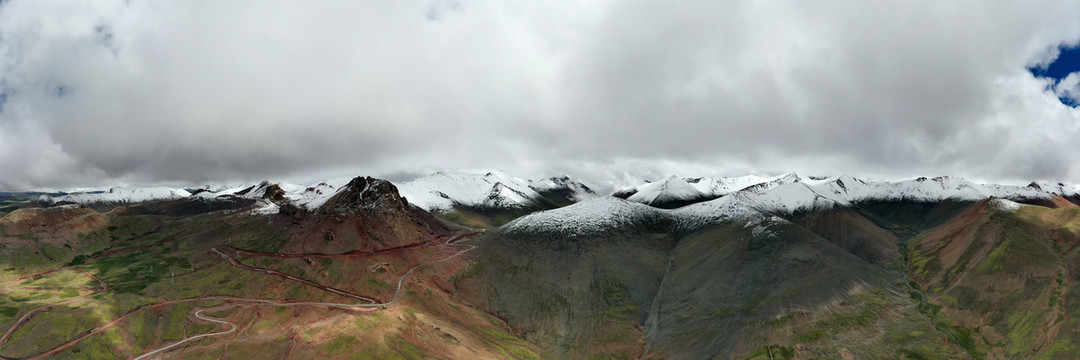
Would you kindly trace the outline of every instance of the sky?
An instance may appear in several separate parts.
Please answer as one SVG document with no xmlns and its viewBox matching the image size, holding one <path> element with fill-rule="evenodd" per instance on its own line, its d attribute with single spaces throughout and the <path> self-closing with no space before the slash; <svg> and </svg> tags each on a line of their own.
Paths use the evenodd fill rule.
<svg viewBox="0 0 1080 360">
<path fill-rule="evenodd" d="M 722 1 L 517 1 L 513 0 L 275 1 L 71 1 L 12 0 L 0 2 L 0 191 L 107 187 L 115 184 L 188 186 L 276 179 L 301 183 L 329 177 L 368 175 L 401 180 L 438 170 L 500 170 L 524 178 L 569 174 L 601 189 L 669 175 L 720 176 L 787 173 L 893 178 L 950 175 L 985 181 L 1023 183 L 1034 180 L 1080 182 L 1080 109 L 1080 64 L 1068 50 L 1080 42 L 1080 2 L 1074 1 Z"/>
</svg>

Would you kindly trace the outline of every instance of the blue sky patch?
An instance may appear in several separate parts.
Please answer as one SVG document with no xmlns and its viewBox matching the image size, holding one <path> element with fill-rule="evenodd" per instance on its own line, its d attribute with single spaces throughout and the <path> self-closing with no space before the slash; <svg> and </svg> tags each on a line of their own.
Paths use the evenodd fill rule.
<svg viewBox="0 0 1080 360">
<path fill-rule="evenodd" d="M 1033 67 L 1028 69 L 1034 76 L 1052 79 L 1055 86 L 1059 83 L 1071 73 L 1080 71 L 1080 46 L 1075 47 L 1063 47 L 1059 48 L 1060 53 L 1057 58 L 1045 67 Z M 1059 97 L 1063 104 L 1074 107 L 1079 105 L 1076 99 L 1065 97 Z"/>
</svg>

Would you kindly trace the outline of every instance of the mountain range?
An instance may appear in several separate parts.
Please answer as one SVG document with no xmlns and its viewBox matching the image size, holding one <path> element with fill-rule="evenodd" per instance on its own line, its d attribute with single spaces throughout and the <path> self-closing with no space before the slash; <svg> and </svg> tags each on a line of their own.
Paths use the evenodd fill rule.
<svg viewBox="0 0 1080 360">
<path fill-rule="evenodd" d="M 966 179 L 944 176 L 897 181 L 868 180 L 845 175 L 833 177 L 803 177 L 793 172 L 772 177 L 752 176 L 708 178 L 684 178 L 672 176 L 662 180 L 615 191 L 611 196 L 659 208 L 672 209 L 726 197 L 726 201 L 713 204 L 721 207 L 726 202 L 739 203 L 766 211 L 790 212 L 820 207 L 848 206 L 863 201 L 903 201 L 934 202 L 948 199 L 970 201 L 994 197 L 1030 204 L 1080 203 L 1080 185 L 1033 182 L 1026 186 L 975 183 Z M 473 173 L 437 172 L 414 180 L 395 183 L 399 192 L 412 203 L 428 211 L 449 211 L 460 208 L 482 211 L 498 211 L 521 210 L 525 212 L 553 209 L 599 196 L 589 186 L 565 176 L 534 180 L 524 180 L 501 172 Z M 115 187 L 108 190 L 57 195 L 40 195 L 37 200 L 45 204 L 132 204 L 150 201 L 184 199 L 266 199 L 268 187 L 283 200 L 313 211 L 339 191 L 351 178 L 339 178 L 324 181 L 308 186 L 264 181 L 260 184 L 232 187 L 205 187 L 200 189 Z"/>
<path fill-rule="evenodd" d="M 1071 359 L 1080 357 L 1079 288 L 1073 285 L 1080 270 L 1080 187 L 1061 183 L 983 184 L 950 176 L 885 182 L 851 176 L 811 177 L 794 174 L 716 178 L 673 176 L 604 194 L 567 176 L 526 181 L 500 172 L 460 173 L 439 172 L 410 181 L 392 182 L 366 177 L 332 179 L 305 186 L 265 181 L 258 184 L 184 189 L 130 187 L 71 194 L 10 194 L 0 200 L 0 294 L 0 358 L 138 358 L 173 357 L 539 359 Z"/>
</svg>

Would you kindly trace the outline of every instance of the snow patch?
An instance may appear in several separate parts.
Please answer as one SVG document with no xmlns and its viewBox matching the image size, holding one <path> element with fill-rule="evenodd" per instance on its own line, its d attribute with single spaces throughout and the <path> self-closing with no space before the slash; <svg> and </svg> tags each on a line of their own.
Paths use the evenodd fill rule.
<svg viewBox="0 0 1080 360">
<path fill-rule="evenodd" d="M 590 199 L 558 209 L 537 212 L 517 219 L 503 226 L 502 230 L 507 232 L 540 230 L 570 234 L 584 233 L 598 229 L 608 229 L 619 228 L 652 218 L 668 218 L 672 216 L 670 211 L 655 208 L 645 205 L 609 196 Z"/>
<path fill-rule="evenodd" d="M 990 200 L 989 204 L 991 208 L 1002 211 L 1011 212 L 1019 209 L 1024 205 L 1010 200 L 998 198 L 995 198 Z"/>
<path fill-rule="evenodd" d="M 280 208 L 278 204 L 269 201 L 263 200 L 255 208 L 251 210 L 251 214 L 256 215 L 270 215 L 279 214 Z"/>
</svg>

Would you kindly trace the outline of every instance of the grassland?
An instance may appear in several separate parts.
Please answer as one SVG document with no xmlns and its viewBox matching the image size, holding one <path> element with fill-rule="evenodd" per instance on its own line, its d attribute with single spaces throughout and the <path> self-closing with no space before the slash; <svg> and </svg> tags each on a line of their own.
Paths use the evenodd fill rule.
<svg viewBox="0 0 1080 360">
<path fill-rule="evenodd" d="M 221 300 L 186 301 L 208 296 L 302 301 L 354 301 L 303 284 L 234 267 L 209 250 L 224 245 L 260 252 L 275 252 L 291 239 L 291 219 L 222 212 L 190 216 L 169 216 L 121 208 L 106 214 L 106 221 L 97 226 L 56 239 L 50 232 L 36 232 L 0 240 L 0 252 L 18 260 L 0 260 L 0 279 L 12 278 L 43 269 L 63 267 L 87 271 L 108 285 L 104 292 L 96 281 L 76 271 L 61 271 L 23 281 L 0 284 L 0 324 L 4 330 L 29 311 L 45 307 L 18 327 L 7 343 L 0 345 L 0 357 L 29 358 L 74 339 L 86 338 L 56 354 L 61 359 L 131 358 L 155 348 L 197 334 L 220 330 L 220 326 L 191 320 L 194 310 L 224 304 Z M 315 306 L 277 307 L 249 304 L 210 314 L 242 325 L 236 336 L 210 338 L 182 347 L 183 358 L 202 358 L 228 349 L 228 358 L 261 358 L 270 354 L 314 359 L 377 358 L 411 359 L 430 358 L 436 353 L 461 353 L 465 343 L 485 358 L 538 358 L 533 347 L 500 329 L 497 320 L 458 302 L 418 280 L 409 286 L 423 288 L 408 292 L 402 301 L 413 305 L 402 310 L 386 310 L 401 316 L 353 312 Z M 292 259 L 283 261 L 252 257 L 241 260 L 261 267 L 273 268 L 322 283 L 387 299 L 392 298 L 398 277 L 411 266 L 450 252 L 428 247 L 364 259 Z M 452 272 L 456 265 L 447 262 L 418 272 Z M 101 327 L 121 318 L 114 327 Z M 424 315 L 437 310 L 438 316 Z M 365 325 L 336 326 L 344 323 Z M 431 347 L 434 338 L 440 345 Z"/>
</svg>

